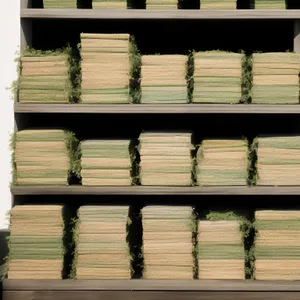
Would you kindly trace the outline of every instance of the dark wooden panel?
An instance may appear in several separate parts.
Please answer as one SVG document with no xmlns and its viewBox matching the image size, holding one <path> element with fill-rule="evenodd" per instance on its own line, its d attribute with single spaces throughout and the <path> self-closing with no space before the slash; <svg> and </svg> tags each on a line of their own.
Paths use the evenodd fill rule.
<svg viewBox="0 0 300 300">
<path fill-rule="evenodd" d="M 202 19 L 205 20 L 217 20 L 224 19 L 222 20 L 243 19 L 300 19 L 300 14 L 299 10 L 220 10 L 222 11 L 214 10 L 161 10 L 157 11 L 153 10 L 137 10 L 115 9 L 77 10 L 79 9 L 45 9 L 41 10 L 37 9 L 21 9 L 21 18 L 56 19 L 131 19 L 169 19 L 196 20 Z"/>
<path fill-rule="evenodd" d="M 173 292 L 124 292 L 120 292 L 78 291 L 3 291 L 3 300 L 78 300 L 234 300 L 232 299 L 243 300 L 299 300 L 300 292 L 289 292 L 285 293 L 281 292 Z"/>
<path fill-rule="evenodd" d="M 278 292 L 289 291 L 300 292 L 300 284 L 296 281 L 269 281 L 219 280 L 4 280 L 3 285 L 4 291 L 90 291 L 170 291 L 219 291 L 247 291 L 264 292 L 269 291 Z"/>
<path fill-rule="evenodd" d="M 299 300 L 300 292 L 290 292 L 286 293 L 280 292 L 134 292 L 132 295 L 131 300 L 235 300 L 279 300 Z"/>
<path fill-rule="evenodd" d="M 15 186 L 11 188 L 12 195 L 300 195 L 300 186 L 282 187 L 265 187 L 261 186 L 251 187 L 224 186 L 214 187 L 196 187 L 198 186 L 190 187 L 148 186 L 103 186 L 99 187 L 79 186 L 74 186 Z"/>
<path fill-rule="evenodd" d="M 184 104 L 186 105 L 176 104 L 159 105 L 151 104 L 121 104 L 117 105 L 103 104 L 98 105 L 96 104 L 43 104 L 31 104 L 15 103 L 14 110 L 17 113 L 68 113 L 109 114 L 300 114 L 300 105 L 257 105 L 253 104 L 249 105 L 207 104 Z M 299 37 L 295 37 L 296 42 Z"/>
<path fill-rule="evenodd" d="M 115 291 L 113 292 L 97 291 L 41 291 L 3 291 L 3 300 L 131 300 L 132 298 L 131 292 Z"/>
</svg>

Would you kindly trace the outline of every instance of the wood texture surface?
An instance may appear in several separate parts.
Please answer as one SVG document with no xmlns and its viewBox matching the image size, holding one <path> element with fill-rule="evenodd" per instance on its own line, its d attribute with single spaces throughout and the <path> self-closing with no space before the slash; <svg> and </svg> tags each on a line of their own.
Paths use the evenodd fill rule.
<svg viewBox="0 0 300 300">
<path fill-rule="evenodd" d="M 228 186 L 210 187 L 180 187 L 158 186 L 103 186 L 99 187 L 79 186 L 15 186 L 10 188 L 13 195 L 300 195 L 300 186 L 282 187 L 257 186 L 257 187 Z"/>
<path fill-rule="evenodd" d="M 283 299 L 288 300 L 298 300 L 300 295 L 300 288 L 298 282 L 266 282 L 244 281 L 179 281 L 175 280 L 171 281 L 167 280 L 158 281 L 154 280 L 132 280 L 128 281 L 112 280 L 105 281 L 101 280 L 79 281 L 64 280 L 58 281 L 40 280 L 5 280 L 3 283 L 3 300 L 71 300 L 134 300 L 194 300 L 198 299 L 205 300 L 231 300 L 235 298 L 241 300 L 279 300 Z"/>
<path fill-rule="evenodd" d="M 300 10 L 219 10 L 151 10 L 109 9 L 94 9 L 96 10 L 82 9 L 21 9 L 21 18 L 44 19 L 131 19 L 180 19 L 184 20 L 188 19 L 193 20 L 197 20 L 201 19 L 206 20 L 221 20 L 240 19 L 278 19 L 282 20 L 287 19 L 300 19 Z"/>
<path fill-rule="evenodd" d="M 283 292 L 211 292 L 183 292 L 179 293 L 170 291 L 171 292 L 115 292 L 79 291 L 63 291 L 59 292 L 55 291 L 14 291 L 16 292 L 8 291 L 9 292 L 3 291 L 3 300 L 82 300 L 197 300 L 230 300 L 234 299 L 243 300 L 299 300 L 300 292 L 291 292 L 287 293 Z"/>
<path fill-rule="evenodd" d="M 32 104 L 14 103 L 14 109 L 15 113 L 68 113 L 72 114 L 76 113 L 95 114 L 300 114 L 300 105 L 260 105 L 250 104 L 252 105 L 240 104 L 233 105 L 225 104 L 162 104 L 158 105 L 154 104 L 119 104 L 115 105 L 111 104 L 62 104 Z"/>
<path fill-rule="evenodd" d="M 262 281 L 228 280 L 3 280 L 3 291 L 7 292 L 20 291 L 94 291 L 128 291 L 145 292 L 149 291 L 172 292 L 197 292 L 245 292 L 249 291 L 258 292 L 300 292 L 300 286 L 298 281 Z"/>
</svg>

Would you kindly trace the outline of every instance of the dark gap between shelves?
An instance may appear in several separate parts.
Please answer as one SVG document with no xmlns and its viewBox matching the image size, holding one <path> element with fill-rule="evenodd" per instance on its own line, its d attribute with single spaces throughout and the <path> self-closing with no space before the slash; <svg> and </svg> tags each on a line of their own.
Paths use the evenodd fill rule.
<svg viewBox="0 0 300 300">
<path fill-rule="evenodd" d="M 194 133 L 195 138 L 195 142 L 205 138 L 227 138 L 244 136 L 251 139 L 259 135 L 273 135 L 300 134 L 300 120 L 297 114 L 280 115 L 280 122 L 278 122 L 278 114 L 267 115 L 235 114 L 205 114 L 201 115 L 193 114 L 189 115 L 183 114 L 160 114 L 156 115 L 150 114 L 123 114 L 115 116 L 108 114 L 60 114 L 50 113 L 48 114 L 15 114 L 16 125 L 18 130 L 31 129 L 39 129 L 64 128 L 73 131 L 79 140 L 92 139 L 115 139 L 122 138 L 137 139 L 142 131 L 170 131 L 179 132 L 184 131 Z M 78 106 L 81 104 L 73 104 Z"/>
<path fill-rule="evenodd" d="M 32 33 L 32 47 L 45 50 L 64 47 L 68 43 L 76 46 L 80 41 L 80 33 L 128 33 L 135 36 L 137 45 L 142 54 L 187 54 L 192 50 L 198 51 L 215 50 L 221 50 L 237 52 L 241 50 L 248 52 L 258 51 L 267 52 L 281 52 L 293 50 L 293 20 L 287 20 L 198 20 L 91 20 L 33 20 Z"/>
</svg>

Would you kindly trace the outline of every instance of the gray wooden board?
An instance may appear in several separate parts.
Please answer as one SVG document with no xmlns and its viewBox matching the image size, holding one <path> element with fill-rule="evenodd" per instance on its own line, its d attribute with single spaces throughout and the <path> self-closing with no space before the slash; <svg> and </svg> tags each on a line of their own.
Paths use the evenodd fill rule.
<svg viewBox="0 0 300 300">
<path fill-rule="evenodd" d="M 243 300 L 299 300 L 300 292 L 173 292 L 175 291 L 167 292 L 156 292 L 150 291 L 146 292 L 110 291 L 112 292 L 94 291 L 17 291 L 3 291 L 3 300 L 79 300 L 234 300 L 232 299 Z"/>
<path fill-rule="evenodd" d="M 221 104 L 161 104 L 112 104 L 43 104 L 45 103 L 36 104 L 14 103 L 14 111 L 19 114 L 26 113 L 68 113 L 72 114 L 76 113 L 93 114 L 167 114 L 300 114 L 300 105 L 271 105 L 239 104 L 235 105 Z M 300 32 L 299 34 L 299 40 L 300 38 Z"/>
<path fill-rule="evenodd" d="M 256 292 L 266 292 L 270 291 L 275 292 L 300 292 L 300 281 L 263 281 L 241 280 L 3 280 L 3 289 L 5 292 L 24 291 L 104 291 L 134 291 L 138 292 L 155 291 L 161 291 L 170 292 L 174 291 L 181 292 L 213 292 L 245 292 L 249 291 Z"/>
<path fill-rule="evenodd" d="M 93 187 L 87 186 L 71 186 L 15 186 L 11 187 L 11 193 L 14 195 L 300 195 L 300 186 L 279 187 L 267 186 L 258 186 L 254 187 L 240 186 L 228 186 L 202 187 L 194 186 L 190 187 L 156 186 L 97 186 Z"/>
</svg>

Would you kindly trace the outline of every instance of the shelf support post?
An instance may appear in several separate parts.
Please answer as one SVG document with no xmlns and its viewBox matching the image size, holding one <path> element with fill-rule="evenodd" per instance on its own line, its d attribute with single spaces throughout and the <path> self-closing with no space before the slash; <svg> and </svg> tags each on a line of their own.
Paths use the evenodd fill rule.
<svg viewBox="0 0 300 300">
<path fill-rule="evenodd" d="M 32 21 L 28 19 L 21 19 L 21 51 L 25 49 L 28 46 L 32 47 Z"/>
<path fill-rule="evenodd" d="M 21 19 L 21 44 L 20 49 L 21 51 L 25 49 L 27 46 L 31 46 L 32 44 L 32 21 L 28 19 Z M 33 8 L 32 7 L 32 0 L 21 0 L 20 5 L 21 3 L 21 9 Z"/>
<path fill-rule="evenodd" d="M 32 8 L 32 0 L 21 0 L 21 9 L 28 8 Z"/>
<path fill-rule="evenodd" d="M 300 18 L 299 20 L 295 20 L 294 23 L 294 52 L 299 53 L 300 53 Z"/>
</svg>

